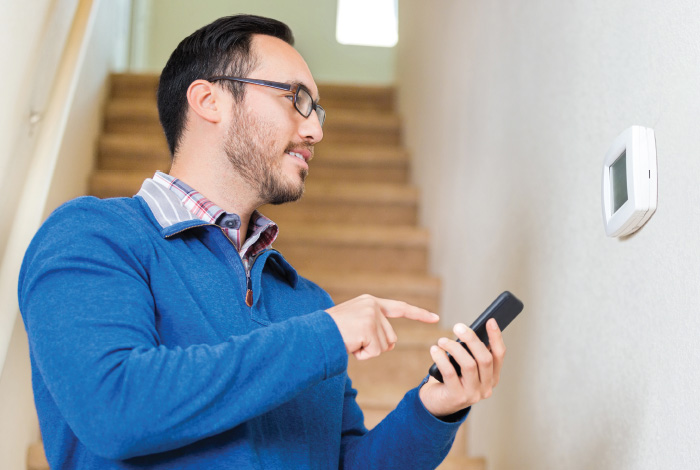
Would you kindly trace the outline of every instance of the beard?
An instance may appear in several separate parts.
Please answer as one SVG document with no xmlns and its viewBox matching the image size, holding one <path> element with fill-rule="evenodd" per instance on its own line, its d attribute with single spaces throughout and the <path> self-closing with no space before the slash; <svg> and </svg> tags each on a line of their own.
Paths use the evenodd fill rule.
<svg viewBox="0 0 700 470">
<path fill-rule="evenodd" d="M 283 150 L 276 145 L 275 128 L 269 123 L 263 122 L 251 115 L 240 113 L 238 106 L 234 111 L 235 118 L 227 133 L 224 143 L 224 150 L 230 163 L 240 176 L 253 188 L 257 188 L 258 196 L 263 204 L 271 204 L 276 205 L 296 201 L 301 198 L 304 192 L 304 182 L 309 171 L 305 168 L 299 169 L 299 182 L 292 181 L 286 176 L 281 164 L 285 158 L 284 151 L 293 147 L 291 141 Z M 312 148 L 309 144 L 297 144 L 296 148 L 303 147 Z"/>
</svg>

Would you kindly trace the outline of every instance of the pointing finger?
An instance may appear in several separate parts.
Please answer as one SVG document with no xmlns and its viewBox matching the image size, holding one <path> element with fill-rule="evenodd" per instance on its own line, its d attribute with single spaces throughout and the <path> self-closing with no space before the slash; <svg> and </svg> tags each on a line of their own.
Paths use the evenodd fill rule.
<svg viewBox="0 0 700 470">
<path fill-rule="evenodd" d="M 384 315 L 389 318 L 405 318 L 419 321 L 427 323 L 435 323 L 440 320 L 438 315 L 422 308 L 414 306 L 402 301 L 398 301 L 394 300 L 377 298 L 377 301 Z"/>
</svg>

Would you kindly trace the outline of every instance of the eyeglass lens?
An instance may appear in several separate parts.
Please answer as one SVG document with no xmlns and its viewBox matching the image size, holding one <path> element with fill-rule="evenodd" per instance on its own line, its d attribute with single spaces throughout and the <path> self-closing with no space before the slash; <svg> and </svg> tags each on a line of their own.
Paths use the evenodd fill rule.
<svg viewBox="0 0 700 470">
<path fill-rule="evenodd" d="M 300 113 L 305 117 L 308 117 L 314 108 L 314 104 L 313 100 L 308 91 L 300 87 L 297 91 L 297 96 L 295 102 L 295 106 Z M 321 125 L 323 125 L 325 118 L 325 110 L 321 106 L 317 105 L 315 107 L 318 118 Z"/>
</svg>

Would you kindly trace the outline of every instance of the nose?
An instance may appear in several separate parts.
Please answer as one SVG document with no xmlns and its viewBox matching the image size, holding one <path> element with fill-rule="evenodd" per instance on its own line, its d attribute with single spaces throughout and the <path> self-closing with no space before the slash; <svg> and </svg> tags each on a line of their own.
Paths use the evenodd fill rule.
<svg viewBox="0 0 700 470">
<path fill-rule="evenodd" d="M 323 130 L 315 110 L 306 118 L 300 115 L 301 121 L 299 129 L 300 136 L 306 141 L 312 144 L 320 142 L 323 137 Z"/>
</svg>

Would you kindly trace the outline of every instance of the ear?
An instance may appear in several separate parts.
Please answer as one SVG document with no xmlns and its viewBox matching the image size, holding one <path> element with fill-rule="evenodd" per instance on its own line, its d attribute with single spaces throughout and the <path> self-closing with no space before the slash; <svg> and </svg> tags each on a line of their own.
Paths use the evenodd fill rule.
<svg viewBox="0 0 700 470">
<path fill-rule="evenodd" d="M 203 119 L 212 123 L 217 123 L 221 121 L 222 101 L 221 90 L 216 88 L 212 83 L 202 79 L 193 81 L 189 86 L 187 92 L 187 98 L 190 109 Z"/>
</svg>

